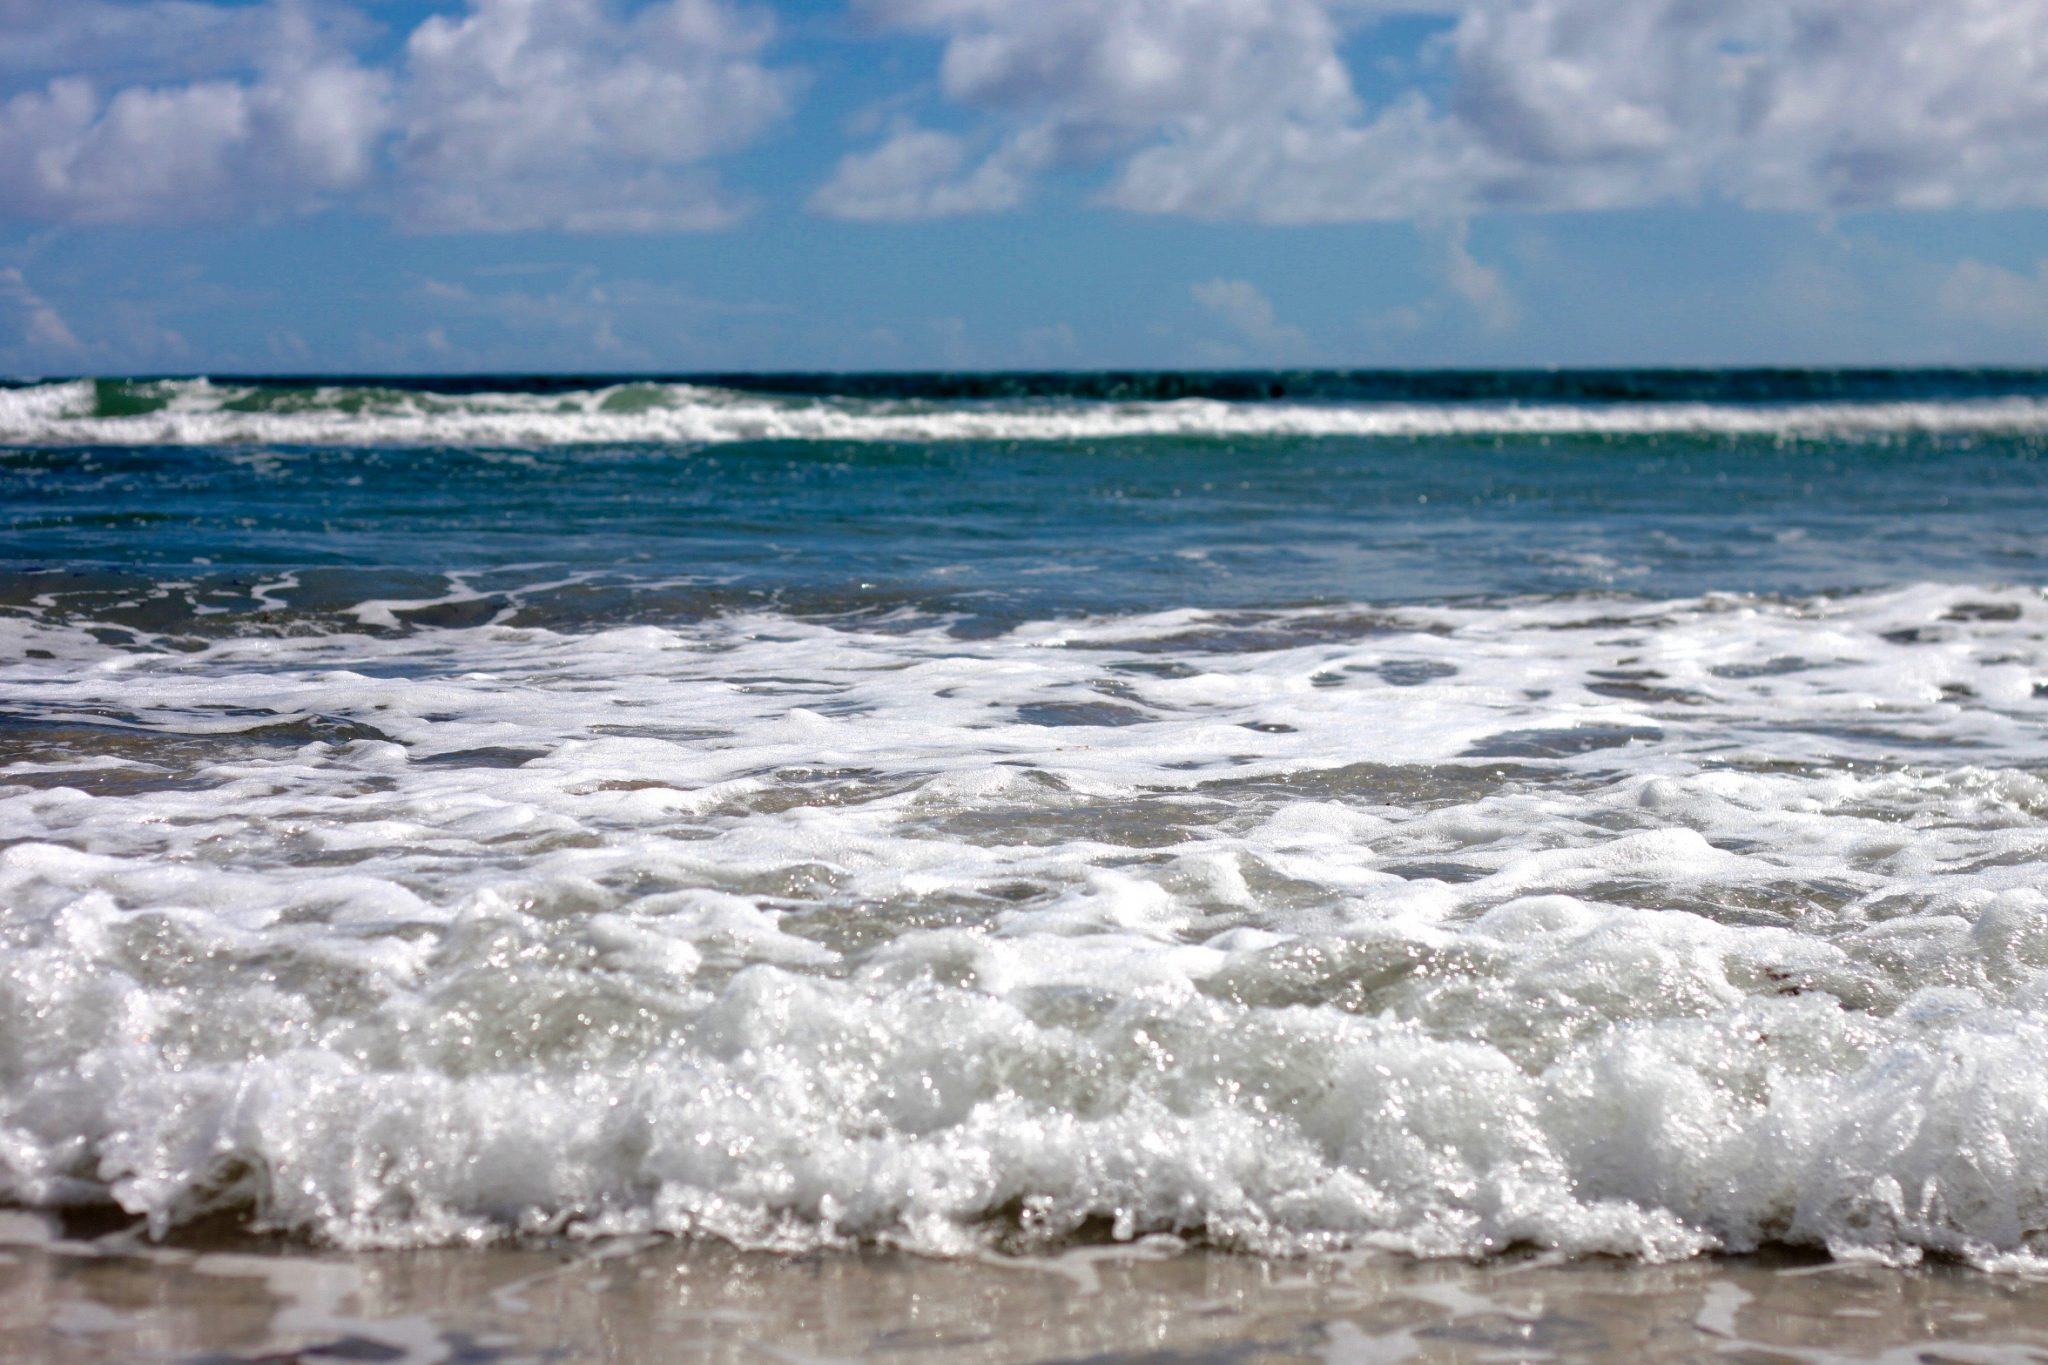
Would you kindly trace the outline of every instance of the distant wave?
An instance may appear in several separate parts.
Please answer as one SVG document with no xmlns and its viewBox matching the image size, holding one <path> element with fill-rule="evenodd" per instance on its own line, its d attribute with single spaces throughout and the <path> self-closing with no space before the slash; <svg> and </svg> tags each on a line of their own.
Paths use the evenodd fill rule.
<svg viewBox="0 0 2048 1365">
<path fill-rule="evenodd" d="M 186 379 L 155 381 L 70 380 L 0 389 L 0 443 L 37 446 L 274 444 L 559 446 L 636 444 L 711 445 L 744 441 L 916 442 L 955 441 L 1080 441 L 1154 437 L 1369 437 L 1727 435 L 1787 437 L 1903 433 L 2048 433 L 2048 396 L 2037 392 L 1930 396 L 1904 385 L 1892 396 L 1803 401 L 1335 401 L 1291 398 L 1245 401 L 1200 397 L 1132 401 L 1063 397 L 946 400 L 774 394 L 689 383 L 624 382 L 580 389 L 533 385 L 521 389 L 438 391 L 414 381 L 313 386 Z"/>
</svg>

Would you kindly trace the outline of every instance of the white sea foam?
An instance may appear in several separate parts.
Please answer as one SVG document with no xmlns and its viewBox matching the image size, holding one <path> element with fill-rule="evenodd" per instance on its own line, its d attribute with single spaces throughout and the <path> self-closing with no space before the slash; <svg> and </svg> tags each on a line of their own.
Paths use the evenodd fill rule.
<svg viewBox="0 0 2048 1365">
<path fill-rule="evenodd" d="M 1149 402 L 1029 401 L 943 403 L 773 397 L 682 384 L 638 384 L 567 393 L 480 393 L 455 396 L 393 390 L 319 389 L 251 411 L 244 406 L 262 396 L 248 387 L 199 379 L 156 384 L 159 411 L 99 417 L 95 386 L 84 380 L 0 390 L 0 443 L 16 445 L 443 445 L 530 446 L 655 443 L 691 446 L 762 440 L 875 442 L 1104 440 L 1137 437 L 1407 437 L 1709 434 L 1784 437 L 1903 433 L 2048 433 L 2048 399 L 2025 397 L 1889 402 L 1853 401 L 1755 405 L 1692 402 L 1544 403 L 1236 403 L 1203 399 Z"/>
<path fill-rule="evenodd" d="M 75 625 L 0 619 L 0 700 L 18 717 L 0 783 L 0 1196 L 34 1207 L 110 1198 L 166 1228 L 225 1204 L 345 1245 L 406 1245 L 535 1230 L 706 1232 L 781 1247 L 875 1238 L 950 1254 L 1104 1221 L 1118 1236 L 1173 1230 L 1267 1251 L 1370 1244 L 1463 1255 L 1521 1243 L 1659 1257 L 1782 1239 L 1906 1261 L 1937 1249 L 2008 1267 L 2048 1252 L 2048 698 L 2048 605 L 2036 591 L 1927 587 L 1837 600 L 1548 601 L 1351 615 L 1166 616 L 1043 623 L 977 642 L 902 620 L 863 630 L 763 615 L 572 636 L 503 628 L 215 642 L 196 654 L 110 649 Z"/>
</svg>

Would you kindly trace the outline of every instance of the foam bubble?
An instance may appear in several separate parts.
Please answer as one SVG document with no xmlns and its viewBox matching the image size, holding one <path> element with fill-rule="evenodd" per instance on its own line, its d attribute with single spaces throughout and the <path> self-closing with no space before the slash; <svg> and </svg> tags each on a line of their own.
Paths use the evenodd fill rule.
<svg viewBox="0 0 2048 1365">
<path fill-rule="evenodd" d="M 1784 1241 L 1903 1261 L 1938 1251 L 2010 1268 L 2048 1250 L 2048 894 L 2048 777 L 2039 766 L 2048 609 L 2035 591 L 1933 585 L 1839 599 L 1553 600 L 1408 608 L 1347 636 L 1344 611 L 1074 619 L 963 641 L 938 622 L 836 625 L 766 614 L 575 635 L 485 625 L 404 636 L 231 638 L 185 653 L 107 646 L 84 623 L 1 619 L 0 679 L 19 753 L 0 772 L 0 1196 L 34 1209 L 112 1200 L 167 1230 L 223 1208 L 342 1245 L 413 1245 L 536 1232 L 690 1231 L 783 1248 L 880 1240 L 950 1255 L 1108 1231 L 1173 1232 L 1270 1252 L 1367 1245 L 1470 1256 L 1521 1243 L 1658 1258 Z"/>
</svg>

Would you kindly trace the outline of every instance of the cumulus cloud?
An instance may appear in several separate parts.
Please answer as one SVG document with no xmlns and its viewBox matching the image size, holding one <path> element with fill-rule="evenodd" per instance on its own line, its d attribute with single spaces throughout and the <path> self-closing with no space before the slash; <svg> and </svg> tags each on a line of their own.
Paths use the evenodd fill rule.
<svg viewBox="0 0 2048 1365">
<path fill-rule="evenodd" d="M 0 215 L 63 222 L 137 222 L 290 212 L 327 203 L 344 191 L 392 208 L 404 225 L 421 230 L 661 230 L 726 225 L 740 213 L 704 164 L 747 144 L 788 111 L 797 77 L 761 60 L 774 29 L 766 15 L 719 0 L 476 0 L 418 25 L 397 61 L 378 67 L 357 55 L 375 26 L 362 6 L 330 0 L 268 0 L 247 6 L 185 0 L 0 0 L 0 169 Z"/>
<path fill-rule="evenodd" d="M 759 60 L 773 33 L 768 18 L 709 0 L 668 0 L 625 14 L 601 0 L 474 0 L 467 15 L 427 19 L 408 40 L 403 133 L 397 153 L 406 223 L 428 230 L 513 230 L 550 227 L 572 230 L 639 231 L 717 227 L 733 221 L 739 210 L 701 169 L 700 162 L 745 145 L 788 110 L 795 78 Z"/>
<path fill-rule="evenodd" d="M 1285 223 L 1385 219 L 1451 222 L 1494 210 L 1595 210 L 1710 199 L 1781 211 L 2040 206 L 2048 191 L 2048 7 L 2039 0 L 1205 0 L 846 0 L 873 31 L 935 40 L 937 71 L 843 158 L 809 202 L 814 212 L 853 220 L 894 221 L 1015 210 L 1051 175 L 1093 176 L 1102 202 L 1140 212 Z M 292 213 L 347 198 L 419 230 L 672 230 L 727 225 L 745 211 L 716 170 L 787 117 L 803 78 L 775 55 L 771 0 L 444 0 L 382 61 L 366 57 L 392 6 L 348 0 L 0 0 L 0 216 L 63 222 L 125 222 Z M 1429 88 L 1367 99 L 1349 62 L 1356 38 L 1390 12 L 1441 14 Z"/>
<path fill-rule="evenodd" d="M 2048 144 L 2039 133 L 2048 117 L 2048 10 L 2032 0 L 1953 0 L 1937 6 L 1905 0 L 1722 0 L 1714 6 L 1679 0 L 1622 5 L 1592 0 L 1522 0 L 1468 14 L 1456 35 L 1460 88 L 1451 115 L 1505 165 L 1484 189 L 1497 200 L 1597 207 L 1710 192 L 1756 207 L 1781 209 L 1920 208 L 2048 202 Z"/>
<path fill-rule="evenodd" d="M 214 52 L 222 73 L 180 83 L 136 84 L 109 90 L 83 75 L 57 75 L 0 103 L 0 209 L 10 216 L 79 222 L 113 222 L 212 217 L 261 209 L 292 210 L 363 183 L 371 172 L 374 145 L 387 125 L 390 78 L 333 49 L 326 31 L 304 6 L 277 3 L 242 16 L 252 33 Z M 10 17 L 24 23 L 0 50 L 0 58 L 19 68 L 64 52 L 83 35 L 106 38 L 113 63 L 135 60 L 138 47 L 154 38 L 166 44 L 166 59 L 187 68 L 204 64 L 197 41 L 219 17 L 216 6 L 179 5 L 169 14 L 120 11 L 93 5 L 69 8 L 12 0 Z"/>
<path fill-rule="evenodd" d="M 2048 8 L 2033 0 L 1714 0 L 1464 0 L 1444 48 L 1452 94 L 1436 104 L 1413 92 L 1367 108 L 1341 55 L 1347 24 L 1370 22 L 1372 5 L 1343 0 L 868 0 L 861 9 L 877 25 L 940 37 L 939 90 L 950 103 L 977 116 L 1011 165 L 1095 167 L 1105 172 L 1105 200 L 1132 210 L 1281 222 L 1457 217 L 1496 209 L 1593 210 L 1716 197 L 1758 208 L 1807 210 L 2048 204 Z"/>
<path fill-rule="evenodd" d="M 1006 209 L 1021 199 L 1023 181 L 1050 168 L 1116 157 L 1152 139 L 1249 132 L 1289 117 L 1340 126 L 1359 112 L 1346 69 L 1336 53 L 1337 28 L 1321 4 L 1310 0 L 1038 0 L 1029 5 L 1000 0 L 868 0 L 858 8 L 876 26 L 941 34 L 945 39 L 938 84 L 948 101 L 990 116 L 997 130 L 980 164 L 963 170 L 966 143 L 949 137 L 941 157 L 938 135 L 899 130 L 877 148 L 848 155 L 812 206 L 842 216 L 880 216 L 851 211 L 871 203 L 886 204 L 892 218 Z M 851 189 L 886 165 L 891 172 L 886 195 L 856 196 Z M 1001 188 L 978 196 L 961 192 L 974 186 Z"/>
</svg>

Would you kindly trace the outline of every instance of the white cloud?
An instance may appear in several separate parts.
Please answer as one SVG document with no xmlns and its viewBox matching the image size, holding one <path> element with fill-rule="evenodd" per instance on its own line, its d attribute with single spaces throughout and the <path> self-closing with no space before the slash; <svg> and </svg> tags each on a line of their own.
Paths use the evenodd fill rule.
<svg viewBox="0 0 2048 1365">
<path fill-rule="evenodd" d="M 1594 207 L 1717 192 L 1752 207 L 1785 209 L 1918 208 L 2048 202 L 2048 7 L 2031 0 L 1724 0 L 1709 6 L 1690 0 L 1521 0 L 1472 11 L 1456 35 L 1460 90 L 1452 115 L 1506 166 L 1484 189 L 1502 201 Z"/>
<path fill-rule="evenodd" d="M 2036 0 L 1165 0 L 850 0 L 875 29 L 935 38 L 940 54 L 930 87 L 906 91 L 809 200 L 819 214 L 884 222 L 1014 210 L 1059 171 L 1095 175 L 1102 201 L 1133 211 L 1285 223 L 1385 219 L 1452 222 L 1494 210 L 1592 210 L 1715 198 L 1765 210 L 2048 206 L 2048 5 Z M 445 0 L 384 65 L 363 57 L 387 9 L 367 0 L 0 0 L 0 216 L 61 222 L 138 222 L 296 213 L 347 197 L 418 230 L 658 231 L 723 226 L 745 211 L 714 169 L 786 118 L 802 75 L 775 60 L 768 0 Z M 1441 12 L 1449 26 L 1432 47 L 1447 93 L 1366 100 L 1347 61 L 1356 31 L 1389 11 Z M 1486 291 L 1485 274 L 1453 262 L 1464 289 Z"/>
<path fill-rule="evenodd" d="M 1456 217 L 1494 209 L 1604 209 L 1716 196 L 1760 209 L 2048 205 L 2048 5 L 2027 0 L 1545 0 L 1465 0 L 1445 51 L 1453 94 L 1440 106 L 1413 92 L 1367 109 L 1340 54 L 1344 22 L 1363 22 L 1373 6 L 1332 0 L 868 0 L 862 9 L 877 24 L 941 36 L 940 89 L 950 102 L 978 115 L 1011 164 L 1086 166 L 1107 170 L 1106 201 L 1134 210 L 1281 222 Z"/>
<path fill-rule="evenodd" d="M 430 17 L 409 35 L 402 59 L 387 69 L 364 64 L 354 53 L 374 27 L 363 8 L 326 0 L 266 0 L 253 6 L 159 0 L 121 6 L 100 0 L 0 0 L 0 73 L 16 86 L 0 103 L 0 216 L 64 222 L 140 222 L 296 212 L 350 191 L 393 208 L 404 225 L 424 230 L 662 230 L 725 225 L 740 213 L 703 163 L 744 146 L 788 110 L 797 78 L 761 62 L 773 28 L 767 17 L 719 0 L 471 0 L 460 13 Z"/>
<path fill-rule="evenodd" d="M 1461 218 L 1448 223 L 1421 221 L 1415 227 L 1425 251 L 1425 272 L 1435 274 L 1443 289 L 1407 304 L 1367 310 L 1359 319 L 1366 331 L 1383 339 L 1428 334 L 1437 336 L 1468 335 L 1467 318 L 1475 319 L 1487 333 L 1501 334 L 1512 330 L 1521 319 L 1521 306 L 1500 270 L 1479 260 L 1469 248 L 1469 224 Z"/>
<path fill-rule="evenodd" d="M 257 71 L 164 85 L 136 84 L 109 91 L 83 76 L 58 76 L 0 102 L 0 183 L 8 187 L 0 204 L 10 216 L 77 222 L 113 222 L 216 217 L 249 212 L 296 210 L 363 183 L 372 169 L 373 147 L 388 122 L 389 78 L 327 48 L 321 29 L 295 7 L 280 4 L 260 11 L 248 21 L 267 35 Z"/>
<path fill-rule="evenodd" d="M 1253 347 L 1266 352 L 1300 351 L 1308 347 L 1308 337 L 1301 329 L 1280 322 L 1272 302 L 1250 282 L 1242 279 L 1219 278 L 1191 284 L 1190 293 L 1198 305 L 1228 326 Z"/>
<path fill-rule="evenodd" d="M 331 50 L 348 50 L 365 39 L 376 27 L 362 12 L 341 0 L 268 0 L 260 4 L 229 5 L 199 0 L 0 0 L 0 75 L 38 79 L 89 72 L 103 83 L 161 82 L 224 75 L 246 76 L 259 70 L 281 46 L 304 48 L 310 42 Z"/>
<path fill-rule="evenodd" d="M 486 319 L 523 336 L 554 335 L 570 340 L 591 355 L 612 359 L 651 360 L 651 353 L 622 341 L 617 332 L 620 311 L 648 301 L 637 296 L 644 286 L 602 283 L 593 271 L 582 270 L 557 290 L 545 293 L 508 290 L 479 293 L 459 283 L 430 278 L 423 280 L 419 291 L 424 301 L 442 312 Z M 679 300 L 670 290 L 662 298 L 672 309 Z M 435 326 L 428 334 L 440 336 L 446 346 L 446 330 Z"/>
<path fill-rule="evenodd" d="M 0 315 L 10 320 L 14 344 L 7 353 L 12 355 L 61 359 L 79 355 L 86 349 L 60 314 L 32 289 L 19 267 L 0 267 Z"/>
<path fill-rule="evenodd" d="M 699 163 L 743 146 L 786 113 L 795 79 L 760 62 L 773 30 L 766 17 L 733 9 L 717 0 L 668 0 L 624 14 L 603 0 L 474 0 L 463 18 L 431 17 L 412 34 L 407 47 L 404 131 L 397 150 L 403 221 L 420 229 L 492 231 L 556 228 L 574 231 L 652 231 L 722 226 L 740 214 Z"/>
<path fill-rule="evenodd" d="M 965 177 L 958 174 L 968 157 L 966 143 L 956 136 L 907 124 L 899 126 L 877 148 L 843 157 L 830 180 L 811 197 L 810 208 L 829 216 L 858 221 L 902 221 L 998 211 L 1016 206 L 1021 201 L 1030 167 L 1018 167 L 992 157 Z"/>
<path fill-rule="evenodd" d="M 1440 246 L 1445 280 L 1453 292 L 1474 310 L 1487 330 L 1497 332 L 1509 330 L 1518 318 L 1519 310 L 1499 271 L 1478 261 L 1468 248 L 1468 224 L 1461 219 L 1441 235 Z"/>
<path fill-rule="evenodd" d="M 68 6 L 37 0 L 6 0 L 7 36 L 0 40 L 0 71 L 39 72 L 83 65 L 99 74 L 197 77 L 108 87 L 90 76 L 59 73 L 0 102 L 0 177 L 8 216 L 77 222 L 149 221 L 295 211 L 365 182 L 373 168 L 373 149 L 388 123 L 389 75 L 363 67 L 335 44 L 348 16 L 288 0 L 237 9 L 194 3 L 117 6 L 85 0 Z"/>
<path fill-rule="evenodd" d="M 1315 0 L 1036 0 L 868 0 L 860 9 L 880 26 L 938 33 L 945 37 L 939 85 L 949 101 L 992 116 L 997 126 L 992 148 L 979 165 L 962 173 L 966 145 L 960 138 L 900 128 L 878 148 L 848 155 L 812 206 L 847 217 L 845 187 L 889 167 L 898 173 L 887 196 L 872 196 L 897 218 L 999 210 L 1021 201 L 1024 181 L 1049 168 L 1119 156 L 1154 138 L 1254 128 L 1286 115 L 1340 124 L 1358 112 L 1347 73 L 1335 50 L 1337 27 Z M 911 148 L 925 154 L 912 165 Z"/>
</svg>

